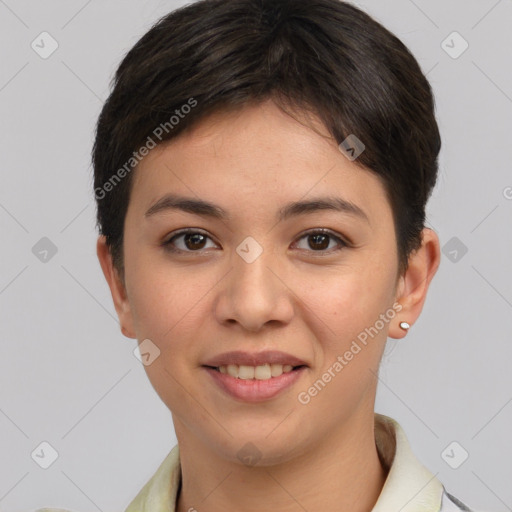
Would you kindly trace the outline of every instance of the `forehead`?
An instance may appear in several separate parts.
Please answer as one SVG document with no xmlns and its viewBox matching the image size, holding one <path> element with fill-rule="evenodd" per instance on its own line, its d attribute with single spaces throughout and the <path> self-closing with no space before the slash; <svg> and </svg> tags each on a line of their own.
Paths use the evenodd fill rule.
<svg viewBox="0 0 512 512">
<path fill-rule="evenodd" d="M 324 125 L 315 117 L 304 112 L 294 111 L 292 116 L 284 112 L 272 102 L 268 101 L 261 104 L 248 106 L 235 111 L 218 111 L 201 120 L 190 130 L 156 147 L 140 162 L 133 177 L 133 199 L 148 203 L 153 202 L 165 192 L 177 191 L 216 202 L 224 190 L 231 191 L 231 198 L 272 198 L 274 202 L 286 202 L 303 198 L 308 195 L 342 194 L 345 198 L 368 205 L 366 209 L 374 210 L 373 215 L 382 215 L 379 206 L 385 208 L 387 204 L 384 187 L 379 177 L 344 156 Z"/>
</svg>

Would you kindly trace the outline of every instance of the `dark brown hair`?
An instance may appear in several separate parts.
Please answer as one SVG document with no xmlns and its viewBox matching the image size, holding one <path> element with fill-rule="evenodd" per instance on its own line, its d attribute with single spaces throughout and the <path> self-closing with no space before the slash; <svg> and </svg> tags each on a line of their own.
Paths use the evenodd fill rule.
<svg viewBox="0 0 512 512">
<path fill-rule="evenodd" d="M 430 85 L 412 54 L 399 39 L 366 13 L 351 4 L 337 0 L 201 0 L 172 12 L 158 20 L 124 57 L 112 79 L 111 92 L 99 116 L 92 155 L 97 206 L 97 226 L 106 239 L 116 268 L 124 280 L 123 233 L 134 170 L 143 153 L 156 144 L 172 139 L 214 111 L 238 108 L 272 98 L 280 108 L 312 113 L 318 117 L 338 144 L 352 133 L 365 144 L 365 150 L 354 162 L 373 172 L 382 180 L 393 212 L 399 258 L 398 273 L 406 271 L 409 254 L 420 247 L 426 204 L 436 183 L 441 140 L 434 112 L 434 98 Z"/>
</svg>

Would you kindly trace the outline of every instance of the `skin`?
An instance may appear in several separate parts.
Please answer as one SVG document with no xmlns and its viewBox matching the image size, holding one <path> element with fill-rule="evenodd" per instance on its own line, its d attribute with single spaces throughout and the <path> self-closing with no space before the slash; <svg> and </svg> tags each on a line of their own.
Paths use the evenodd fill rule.
<svg viewBox="0 0 512 512">
<path fill-rule="evenodd" d="M 138 166 L 125 224 L 125 283 L 115 270 L 104 237 L 98 237 L 97 254 L 111 292 L 124 336 L 141 340 L 149 338 L 162 352 L 145 370 L 154 388 L 171 412 L 180 449 L 183 482 L 176 510 L 184 512 L 193 507 L 200 512 L 332 510 L 360 512 L 372 510 L 388 474 L 378 459 L 374 438 L 374 407 L 378 368 L 387 337 L 402 338 L 408 334 L 399 327 L 400 320 L 413 325 L 422 310 L 428 288 L 441 260 L 437 233 L 425 227 L 422 247 L 411 255 L 406 275 L 397 276 L 398 258 L 391 208 L 379 177 L 346 158 L 318 120 L 311 118 L 311 127 L 285 114 L 270 101 L 238 111 L 217 113 L 205 119 L 191 131 L 152 150 Z M 276 397 L 261 403 L 244 403 L 221 392 L 201 365 L 209 358 L 230 350 L 262 351 L 269 349 L 281 350 L 301 358 L 309 365 L 299 381 Z M 296 396 L 316 382 L 361 333 L 398 302 L 402 308 L 307 405 L 300 404 Z M 331 195 L 350 200 L 366 212 L 369 221 L 337 211 L 322 210 L 276 222 L 276 211 L 289 202 Z M 223 221 L 172 209 L 145 218 L 145 212 L 167 192 L 210 201 L 227 210 L 231 219 Z M 175 247 L 189 252 L 169 253 L 161 244 L 182 227 L 204 230 L 209 238 L 187 245 L 184 236 L 174 240 Z M 264 250 L 253 263 L 247 263 L 235 250 L 250 235 Z M 326 228 L 351 244 L 344 248 L 333 238 L 327 238 L 325 247 L 303 233 L 308 230 Z M 261 460 L 255 466 L 245 466 L 236 454 L 249 441 L 261 452 Z"/>
</svg>

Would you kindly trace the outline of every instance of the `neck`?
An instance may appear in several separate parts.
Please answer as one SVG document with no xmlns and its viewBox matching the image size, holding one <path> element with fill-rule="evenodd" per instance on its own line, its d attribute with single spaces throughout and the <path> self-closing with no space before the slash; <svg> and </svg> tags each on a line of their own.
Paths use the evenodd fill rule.
<svg viewBox="0 0 512 512">
<path fill-rule="evenodd" d="M 299 510 L 324 510 L 344 512 L 371 512 L 383 487 L 387 474 L 387 469 L 382 467 L 376 448 L 372 410 L 371 417 L 362 423 L 360 419 L 342 427 L 315 446 L 308 446 L 307 451 L 283 463 L 265 466 L 246 466 L 222 458 L 183 429 L 183 425 L 174 422 L 179 445 L 182 480 L 176 512 L 227 512 L 272 510 L 276 512 L 295 512 Z"/>
</svg>

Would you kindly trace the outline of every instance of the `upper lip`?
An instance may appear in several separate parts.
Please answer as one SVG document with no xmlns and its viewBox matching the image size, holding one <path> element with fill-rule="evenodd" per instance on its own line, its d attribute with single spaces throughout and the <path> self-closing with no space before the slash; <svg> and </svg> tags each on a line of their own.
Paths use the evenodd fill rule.
<svg viewBox="0 0 512 512">
<path fill-rule="evenodd" d="M 206 361 L 203 366 L 217 367 L 231 365 L 258 366 L 263 365 L 267 363 L 272 364 L 276 364 L 296 366 L 306 365 L 306 363 L 295 356 L 279 351 L 264 351 L 256 353 L 252 353 L 243 351 L 233 351 L 220 354 Z"/>
</svg>

